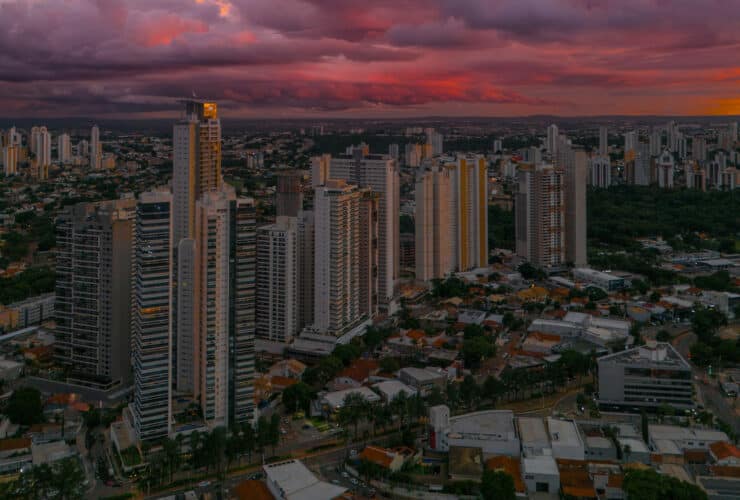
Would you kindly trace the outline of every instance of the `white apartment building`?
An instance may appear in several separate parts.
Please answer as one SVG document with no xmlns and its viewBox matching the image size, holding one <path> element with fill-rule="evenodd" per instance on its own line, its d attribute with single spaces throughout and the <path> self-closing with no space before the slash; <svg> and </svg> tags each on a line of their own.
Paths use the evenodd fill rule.
<svg viewBox="0 0 740 500">
<path fill-rule="evenodd" d="M 276 223 L 258 228 L 257 237 L 257 276 L 256 299 L 256 335 L 259 339 L 288 344 L 300 329 L 298 317 L 299 313 L 299 258 L 298 219 L 294 217 L 277 217 Z"/>
<path fill-rule="evenodd" d="M 58 161 L 62 164 L 66 164 L 72 161 L 72 152 L 70 135 L 65 133 L 58 135 L 57 142 L 57 155 Z"/>
<path fill-rule="evenodd" d="M 589 185 L 596 187 L 605 188 L 611 186 L 611 168 L 610 159 L 606 157 L 597 156 L 599 157 L 593 157 L 589 159 Z"/>
</svg>

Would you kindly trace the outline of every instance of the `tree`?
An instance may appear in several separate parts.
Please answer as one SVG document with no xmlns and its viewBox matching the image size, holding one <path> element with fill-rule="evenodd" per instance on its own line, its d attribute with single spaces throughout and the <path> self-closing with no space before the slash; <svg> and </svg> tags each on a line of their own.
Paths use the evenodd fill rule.
<svg viewBox="0 0 740 500">
<path fill-rule="evenodd" d="M 646 469 L 642 470 L 630 469 L 626 472 L 623 484 L 623 489 L 627 497 L 631 500 L 660 500 L 664 499 L 691 500 L 707 500 L 707 495 L 702 489 L 695 485 L 682 481 L 670 476 L 657 473 L 655 469 Z"/>
<path fill-rule="evenodd" d="M 9 399 L 5 409 L 5 413 L 13 423 L 28 426 L 46 421 L 43 414 L 43 407 L 41 399 L 41 394 L 37 389 L 30 387 L 22 387 L 15 390 Z"/>
<path fill-rule="evenodd" d="M 476 337 L 480 337 L 485 335 L 485 331 L 482 326 L 474 323 L 470 323 L 472 324 L 467 324 L 464 328 L 464 339 L 471 339 Z"/>
<path fill-rule="evenodd" d="M 353 425 L 355 439 L 357 439 L 359 422 L 366 418 L 370 413 L 370 404 L 363 395 L 353 392 L 345 396 L 342 406 L 339 411 L 338 416 L 339 421 L 344 425 Z M 406 394 L 402 392 L 401 394 Z"/>
<path fill-rule="evenodd" d="M 400 365 L 397 359 L 390 357 L 386 357 L 381 359 L 379 365 L 381 371 L 387 373 L 395 373 L 400 369 Z"/>
<path fill-rule="evenodd" d="M 314 397 L 314 391 L 305 383 L 301 381 L 286 388 L 282 393 L 282 402 L 288 412 L 293 413 L 299 410 L 301 410 L 308 415 L 310 408 L 310 404 Z"/>
<path fill-rule="evenodd" d="M 537 268 L 528 262 L 526 262 L 521 264 L 518 268 L 519 273 L 521 274 L 524 279 L 531 280 L 541 280 L 546 278 L 546 273 L 540 269 Z"/>
<path fill-rule="evenodd" d="M 502 471 L 485 470 L 482 477 L 480 491 L 484 500 L 515 500 L 516 494 L 514 481 L 511 475 Z"/>
<path fill-rule="evenodd" d="M 461 352 L 466 367 L 472 369 L 477 369 L 480 365 L 482 360 L 495 355 L 495 347 L 488 338 L 482 337 L 475 337 L 475 338 L 464 340 Z"/>
</svg>

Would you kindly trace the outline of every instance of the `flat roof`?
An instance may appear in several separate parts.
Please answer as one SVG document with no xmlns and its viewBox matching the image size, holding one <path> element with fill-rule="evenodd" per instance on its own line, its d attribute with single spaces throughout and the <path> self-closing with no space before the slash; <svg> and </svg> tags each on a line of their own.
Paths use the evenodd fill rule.
<svg viewBox="0 0 740 500">
<path fill-rule="evenodd" d="M 579 446 L 583 444 L 575 422 L 568 420 L 555 419 L 551 417 L 547 417 L 547 422 L 550 436 L 552 443 L 565 446 Z"/>
<path fill-rule="evenodd" d="M 671 368 L 685 370 L 691 370 L 691 367 L 670 343 L 660 342 L 656 342 L 651 346 L 650 344 L 637 347 L 598 358 L 597 363 L 607 362 L 628 365 L 660 366 L 662 368 Z"/>
<path fill-rule="evenodd" d="M 514 424 L 514 415 L 512 411 L 508 410 L 490 410 L 462 415 L 450 418 L 450 434 L 476 434 L 496 437 L 500 439 L 512 439 L 516 438 L 516 432 Z"/>
<path fill-rule="evenodd" d="M 532 443 L 549 443 L 549 438 L 543 419 L 536 417 L 520 417 L 517 419 L 520 439 L 523 446 Z"/>
<path fill-rule="evenodd" d="M 380 382 L 372 386 L 379 391 L 389 400 L 393 400 L 396 396 L 402 392 L 405 392 L 407 396 L 413 396 L 416 394 L 416 390 L 396 379 Z"/>
<path fill-rule="evenodd" d="M 723 441 L 729 441 L 728 437 L 724 432 L 712 429 L 693 428 L 669 425 L 662 425 L 656 424 L 654 425 L 649 425 L 649 435 L 652 441 L 656 441 L 662 439 L 674 440 Z"/>
<path fill-rule="evenodd" d="M 559 470 L 556 461 L 552 456 L 542 455 L 543 456 L 528 457 L 522 458 L 522 467 L 525 474 L 529 474 L 552 475 L 559 476 Z"/>
<path fill-rule="evenodd" d="M 269 481 L 275 483 L 289 500 L 323 500 L 335 498 L 347 491 L 345 488 L 321 481 L 301 462 L 296 459 L 262 466 Z"/>
<path fill-rule="evenodd" d="M 350 388 L 338 391 L 328 393 L 322 396 L 322 399 L 333 408 L 339 408 L 343 406 L 344 400 L 349 394 L 359 394 L 365 398 L 368 402 L 376 402 L 380 400 L 380 398 L 377 394 L 367 387 L 362 386 L 355 388 Z"/>
<path fill-rule="evenodd" d="M 401 369 L 399 373 L 403 373 L 411 377 L 420 382 L 437 380 L 440 378 L 444 378 L 443 374 L 428 369 L 422 368 L 410 367 L 406 367 Z"/>
<path fill-rule="evenodd" d="M 616 437 L 621 446 L 624 451 L 625 446 L 629 446 L 632 453 L 638 452 L 639 453 L 649 453 L 649 449 L 645 443 L 641 439 L 630 437 Z"/>
</svg>

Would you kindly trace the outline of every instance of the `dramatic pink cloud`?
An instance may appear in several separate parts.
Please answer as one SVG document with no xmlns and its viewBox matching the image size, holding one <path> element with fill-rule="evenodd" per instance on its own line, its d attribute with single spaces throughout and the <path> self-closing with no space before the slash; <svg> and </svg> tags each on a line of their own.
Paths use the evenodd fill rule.
<svg viewBox="0 0 740 500">
<path fill-rule="evenodd" d="M 235 116 L 375 116 L 559 114 L 563 115 L 735 113 L 740 99 L 740 3 L 731 0 L 516 0 L 0 0 L 0 104 L 8 116 L 145 115 L 174 110 L 177 98 L 195 93 L 219 100 L 224 114 Z"/>
</svg>

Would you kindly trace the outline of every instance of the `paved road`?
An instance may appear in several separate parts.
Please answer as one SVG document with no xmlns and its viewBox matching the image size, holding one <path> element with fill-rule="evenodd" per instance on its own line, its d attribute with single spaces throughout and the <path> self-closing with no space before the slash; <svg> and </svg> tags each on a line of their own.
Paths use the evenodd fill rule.
<svg viewBox="0 0 740 500">
<path fill-rule="evenodd" d="M 697 381 L 696 385 L 698 397 L 705 407 L 710 410 L 719 418 L 731 426 L 736 434 L 740 435 L 740 420 L 735 411 L 731 398 L 726 398 L 721 394 L 716 380 L 708 379 L 704 370 L 692 364 L 692 369 L 694 377 Z M 688 359 L 691 346 L 696 342 L 696 335 L 688 330 L 673 339 L 672 343 L 674 346 L 684 358 Z M 703 383 L 706 379 L 709 383 Z"/>
</svg>

